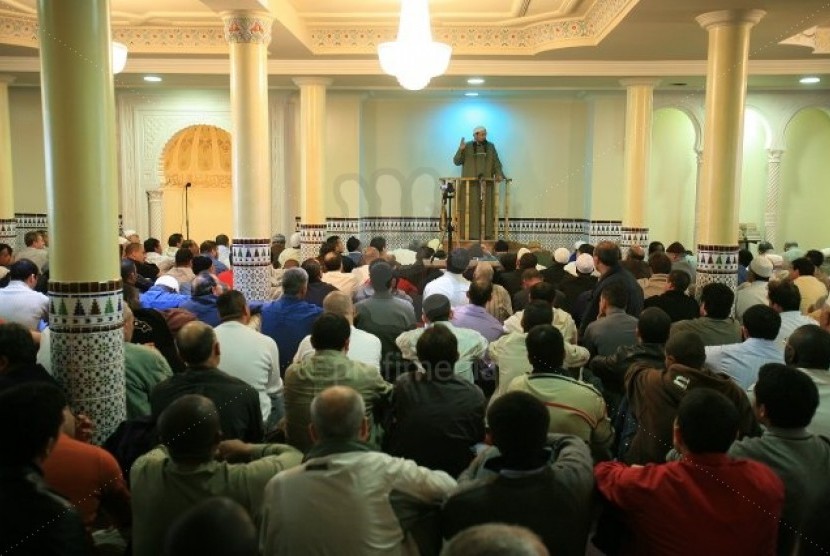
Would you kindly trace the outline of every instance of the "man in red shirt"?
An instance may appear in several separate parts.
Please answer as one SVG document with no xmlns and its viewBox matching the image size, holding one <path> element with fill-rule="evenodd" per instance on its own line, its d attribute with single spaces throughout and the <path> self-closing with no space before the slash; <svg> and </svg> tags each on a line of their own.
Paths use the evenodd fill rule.
<svg viewBox="0 0 830 556">
<path fill-rule="evenodd" d="M 775 555 L 778 525 L 784 497 L 784 486 L 774 472 L 764 465 L 753 461 L 732 459 L 725 454 L 737 436 L 739 416 L 734 404 L 722 394 L 708 387 L 689 391 L 681 402 L 674 428 L 673 439 L 675 447 L 682 457 L 679 461 L 630 467 L 620 462 L 602 462 L 594 470 L 597 488 L 608 501 L 622 512 L 631 534 L 622 547 L 622 554 L 668 554 L 677 555 L 732 554 Z"/>
</svg>

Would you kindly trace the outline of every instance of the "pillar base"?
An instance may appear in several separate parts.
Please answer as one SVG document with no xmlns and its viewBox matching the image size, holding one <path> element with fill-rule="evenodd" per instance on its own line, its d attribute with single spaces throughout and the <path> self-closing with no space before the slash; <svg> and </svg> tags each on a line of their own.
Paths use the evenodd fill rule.
<svg viewBox="0 0 830 556">
<path fill-rule="evenodd" d="M 17 243 L 17 221 L 15 217 L 10 219 L 0 219 L 0 243 L 4 243 L 9 245 L 16 251 L 18 247 Z"/>
<path fill-rule="evenodd" d="M 232 256 L 234 288 L 242 292 L 248 302 L 255 301 L 269 301 L 269 288 L 271 260 L 270 249 L 271 242 L 269 238 L 234 238 L 232 246 Z"/>
<path fill-rule="evenodd" d="M 700 292 L 705 285 L 716 282 L 725 284 L 734 290 L 737 286 L 738 258 L 739 245 L 733 245 L 723 246 L 719 245 L 697 245 L 696 292 Z"/>
<path fill-rule="evenodd" d="M 54 375 L 63 386 L 73 411 L 89 416 L 95 423 L 93 442 L 100 445 L 126 418 L 125 375 L 124 366 L 123 301 L 121 280 L 105 282 L 49 282 L 48 289 L 50 300 L 49 316 L 51 340 L 51 361 Z"/>
<path fill-rule="evenodd" d="M 301 241 L 301 256 L 304 260 L 308 258 L 315 258 L 319 256 L 319 250 L 321 245 L 325 242 L 326 236 L 326 224 L 312 224 L 300 223 Z"/>
</svg>

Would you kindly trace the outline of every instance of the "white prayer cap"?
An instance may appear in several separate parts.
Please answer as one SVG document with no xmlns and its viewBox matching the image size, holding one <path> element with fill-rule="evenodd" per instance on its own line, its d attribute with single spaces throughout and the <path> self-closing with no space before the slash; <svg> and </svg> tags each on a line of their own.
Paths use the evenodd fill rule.
<svg viewBox="0 0 830 556">
<path fill-rule="evenodd" d="M 295 233 L 291 235 L 289 245 L 290 243 L 290 247 L 295 248 L 299 248 L 301 243 L 301 236 L 300 232 L 295 232 Z"/>
<path fill-rule="evenodd" d="M 487 129 L 483 126 L 478 126 L 473 129 L 473 134 L 477 133 L 482 132 L 486 133 Z"/>
</svg>

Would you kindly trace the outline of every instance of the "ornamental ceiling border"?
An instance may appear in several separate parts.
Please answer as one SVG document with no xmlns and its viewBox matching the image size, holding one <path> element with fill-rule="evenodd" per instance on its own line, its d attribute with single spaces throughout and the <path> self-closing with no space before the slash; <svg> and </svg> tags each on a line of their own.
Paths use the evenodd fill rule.
<svg viewBox="0 0 830 556">
<path fill-rule="evenodd" d="M 526 25 L 466 24 L 433 26 L 434 39 L 451 44 L 456 55 L 531 55 L 558 48 L 597 45 L 641 0 L 596 0 L 583 16 L 536 22 Z M 227 54 L 228 46 L 224 36 L 224 27 L 218 15 L 216 25 L 192 25 L 113 27 L 113 39 L 128 45 L 132 53 L 181 53 L 183 48 L 199 53 Z M 308 25 L 308 37 L 297 37 L 316 55 L 375 54 L 378 43 L 396 39 L 397 24 L 374 25 L 364 24 L 346 27 L 327 25 Z M 27 47 L 38 48 L 38 23 L 36 17 L 2 10 L 0 14 L 0 43 Z"/>
</svg>

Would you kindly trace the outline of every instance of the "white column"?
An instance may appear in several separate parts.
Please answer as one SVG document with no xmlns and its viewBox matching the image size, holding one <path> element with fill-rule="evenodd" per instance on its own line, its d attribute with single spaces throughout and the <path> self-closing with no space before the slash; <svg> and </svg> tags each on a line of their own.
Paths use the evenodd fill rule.
<svg viewBox="0 0 830 556">
<path fill-rule="evenodd" d="M 50 279 L 48 287 L 50 302 L 51 355 L 53 371 L 67 392 L 72 408 L 90 416 L 96 424 L 94 439 L 100 442 L 107 438 L 126 417 L 123 339 L 123 295 L 117 256 L 118 206 L 115 103 L 111 59 L 110 6 L 108 0 L 85 0 L 81 2 L 59 2 L 39 0 L 38 5 L 42 95 L 46 162 L 46 179 L 50 236 Z M 78 244 L 95 248 L 77 249 Z"/>
<path fill-rule="evenodd" d="M 765 222 L 765 232 L 764 236 L 766 240 L 774 245 L 779 245 L 777 234 L 779 212 L 780 194 L 780 183 L 781 161 L 784 151 L 780 149 L 768 149 L 768 156 L 767 193 L 766 199 Z"/>
<path fill-rule="evenodd" d="M 164 189 L 160 189 L 147 190 L 148 202 L 149 235 L 158 239 L 164 244 L 164 238 L 162 238 L 163 230 L 163 197 Z"/>
<path fill-rule="evenodd" d="M 10 245 L 13 249 L 17 250 L 17 224 L 15 216 L 13 186 L 10 122 L 10 116 L 8 87 L 14 80 L 12 76 L 0 75 L 0 242 Z"/>
<path fill-rule="evenodd" d="M 230 47 L 231 77 L 232 149 L 232 169 L 234 224 L 233 257 L 235 288 L 243 292 L 249 301 L 268 299 L 270 255 L 271 184 L 268 104 L 267 47 L 271 39 L 271 17 L 265 12 L 231 11 L 222 14 L 225 27 L 225 37 Z"/>
<path fill-rule="evenodd" d="M 621 231 L 621 248 L 625 251 L 633 245 L 648 245 L 648 229 L 645 222 L 645 210 L 651 154 L 653 114 L 653 91 L 660 81 L 655 79 L 625 79 L 620 82 L 626 87 L 627 93 L 625 135 L 624 170 L 625 201 Z"/>
<path fill-rule="evenodd" d="M 301 170 L 300 186 L 302 194 L 301 199 L 301 210 L 302 258 L 316 257 L 326 234 L 324 187 L 326 115 L 326 88 L 332 83 L 331 79 L 315 77 L 294 78 L 295 83 L 300 89 L 300 120 Z"/>
<path fill-rule="evenodd" d="M 740 194 L 740 177 L 749 46 L 751 28 L 766 14 L 760 10 L 724 10 L 703 14 L 697 18 L 698 23 L 708 31 L 708 53 L 703 158 L 698 206 L 698 227 L 697 244 L 698 268 L 696 283 L 698 291 L 709 282 L 724 282 L 734 288 L 737 284 L 738 255 L 738 214 Z"/>
</svg>

